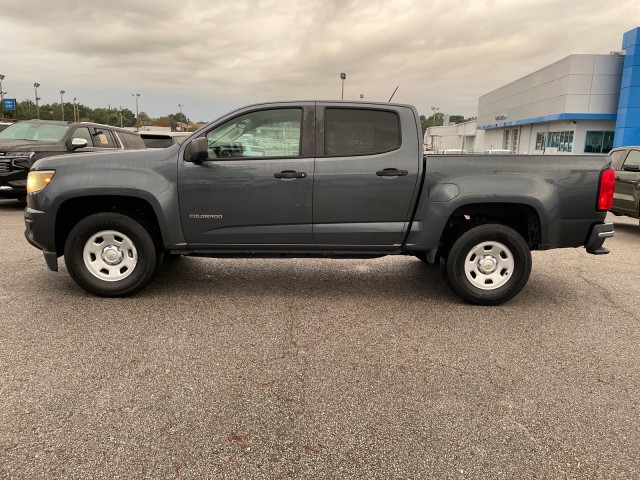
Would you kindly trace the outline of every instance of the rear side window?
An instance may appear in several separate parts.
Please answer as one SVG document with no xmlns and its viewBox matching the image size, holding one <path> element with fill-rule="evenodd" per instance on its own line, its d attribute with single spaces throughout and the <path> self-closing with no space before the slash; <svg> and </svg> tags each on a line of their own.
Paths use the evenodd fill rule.
<svg viewBox="0 0 640 480">
<path fill-rule="evenodd" d="M 620 170 L 622 166 L 622 164 L 626 151 L 624 150 L 619 150 L 617 151 L 611 152 L 610 156 L 611 154 L 612 165 L 615 170 Z"/>
<path fill-rule="evenodd" d="M 173 140 L 170 136 L 156 135 L 151 135 L 145 134 L 142 138 L 147 148 L 165 148 L 169 147 L 173 145 Z"/>
<path fill-rule="evenodd" d="M 640 167 L 640 151 L 636 150 L 630 150 L 624 163 L 623 169 L 628 169 L 633 171 L 637 171 Z"/>
<path fill-rule="evenodd" d="M 368 155 L 382 153 L 394 150 L 400 147 L 401 143 L 400 126 L 398 115 L 392 111 L 364 109 L 329 108 L 325 109 L 325 141 L 324 147 L 325 155 L 334 156 Z"/>
<path fill-rule="evenodd" d="M 142 149 L 146 148 L 145 143 L 139 134 L 135 133 L 126 132 L 120 131 L 114 131 L 113 134 L 119 138 L 122 145 L 124 149 Z"/>
<path fill-rule="evenodd" d="M 110 131 L 96 127 L 92 136 L 93 138 L 93 146 L 100 148 L 116 148 L 115 142 Z"/>
</svg>

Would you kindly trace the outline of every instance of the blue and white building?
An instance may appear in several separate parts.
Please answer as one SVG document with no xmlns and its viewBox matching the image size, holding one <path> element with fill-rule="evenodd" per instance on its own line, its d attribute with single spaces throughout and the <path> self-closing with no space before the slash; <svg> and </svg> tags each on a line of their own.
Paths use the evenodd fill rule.
<svg viewBox="0 0 640 480">
<path fill-rule="evenodd" d="M 621 50 L 609 54 L 571 55 L 552 64 L 484 95 L 479 99 L 477 120 L 462 124 L 429 128 L 425 135 L 425 145 L 438 152 L 447 149 L 463 149 L 473 153 L 493 149 L 503 149 L 518 153 L 557 153 L 566 154 L 605 153 L 617 146 L 640 145 L 640 26 L 624 34 Z"/>
</svg>

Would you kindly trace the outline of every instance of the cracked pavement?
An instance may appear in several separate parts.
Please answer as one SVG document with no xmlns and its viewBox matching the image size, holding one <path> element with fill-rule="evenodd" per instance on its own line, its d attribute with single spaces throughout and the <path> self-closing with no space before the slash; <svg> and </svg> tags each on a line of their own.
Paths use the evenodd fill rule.
<svg viewBox="0 0 640 480">
<path fill-rule="evenodd" d="M 522 294 L 503 306 L 483 307 L 465 305 L 447 288 L 438 270 L 408 256 L 366 260 L 230 260 L 185 258 L 165 267 L 146 290 L 127 299 L 103 299 L 87 294 L 73 283 L 60 259 L 60 273 L 48 272 L 41 254 L 23 239 L 22 206 L 3 199 L 0 203 L 0 270 L 3 286 L 0 292 L 0 477 L 13 479 L 72 478 L 297 478 L 305 479 L 416 478 L 640 478 L 640 349 L 640 322 L 636 292 L 640 283 L 640 228 L 637 220 L 612 216 L 617 235 L 605 244 L 613 253 L 595 257 L 578 248 L 535 253 L 532 276 Z"/>
</svg>

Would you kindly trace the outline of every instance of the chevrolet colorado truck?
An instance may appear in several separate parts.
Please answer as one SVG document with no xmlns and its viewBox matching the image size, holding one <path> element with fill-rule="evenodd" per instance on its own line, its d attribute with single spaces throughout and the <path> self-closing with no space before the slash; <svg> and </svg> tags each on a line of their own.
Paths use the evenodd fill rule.
<svg viewBox="0 0 640 480">
<path fill-rule="evenodd" d="M 507 301 L 520 292 L 527 282 L 532 268 L 531 251 L 583 246 L 591 254 L 609 253 L 602 243 L 615 232 L 605 218 L 613 196 L 614 174 L 606 155 L 423 155 L 419 114 L 413 106 L 389 103 L 312 101 L 260 104 L 241 108 L 216 120 L 169 148 L 82 155 L 82 161 L 67 155 L 38 160 L 29 171 L 25 236 L 30 243 L 43 251 L 48 269 L 58 271 L 58 258 L 64 254 L 66 269 L 79 286 L 98 296 L 128 296 L 147 286 L 166 256 L 375 258 L 387 255 L 412 255 L 430 264 L 439 262 L 448 285 L 466 302 L 490 306 Z"/>
</svg>

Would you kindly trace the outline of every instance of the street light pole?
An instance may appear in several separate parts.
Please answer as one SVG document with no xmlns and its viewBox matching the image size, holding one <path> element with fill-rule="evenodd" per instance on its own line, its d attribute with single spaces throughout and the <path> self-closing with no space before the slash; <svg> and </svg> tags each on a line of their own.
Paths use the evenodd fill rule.
<svg viewBox="0 0 640 480">
<path fill-rule="evenodd" d="M 133 93 L 130 95 L 134 96 L 136 105 L 136 131 L 139 131 L 139 122 L 138 115 L 139 117 L 138 110 L 138 99 L 140 96 L 140 94 L 138 93 Z"/>
<path fill-rule="evenodd" d="M 436 113 L 439 109 L 439 107 L 432 106 L 431 109 L 433 112 L 433 116 L 432 127 L 435 127 L 436 115 Z"/>
<path fill-rule="evenodd" d="M 60 90 L 61 104 L 61 113 L 62 121 L 64 121 L 64 103 L 63 96 L 66 92 L 64 90 Z"/>
<path fill-rule="evenodd" d="M 180 115 L 180 131 L 184 131 L 183 118 L 184 118 L 183 115 L 182 108 L 186 106 L 183 104 L 178 104 Z"/>
<path fill-rule="evenodd" d="M 40 115 L 39 104 L 40 97 L 38 97 L 38 93 L 37 88 L 40 87 L 40 84 L 36 82 L 37 83 L 34 83 L 35 96 L 35 100 L 37 112 L 37 118 L 40 119 Z"/>
<path fill-rule="evenodd" d="M 342 87 L 341 98 L 343 101 L 344 97 L 344 82 L 346 78 L 346 73 L 340 73 L 340 77 L 342 81 Z"/>
</svg>

